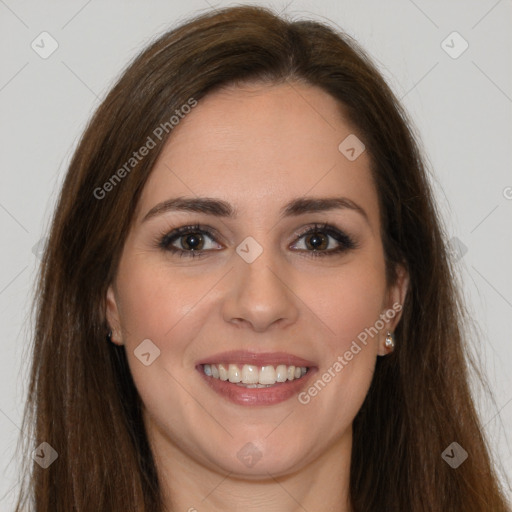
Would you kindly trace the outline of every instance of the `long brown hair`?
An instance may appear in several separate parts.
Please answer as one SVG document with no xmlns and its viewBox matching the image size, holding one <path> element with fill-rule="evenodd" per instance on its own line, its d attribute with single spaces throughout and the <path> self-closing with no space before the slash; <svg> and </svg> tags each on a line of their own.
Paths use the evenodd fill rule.
<svg viewBox="0 0 512 512">
<path fill-rule="evenodd" d="M 425 167 L 410 121 L 388 86 L 362 49 L 349 36 L 315 21 L 288 21 L 263 8 L 244 6 L 203 14 L 158 38 L 133 61 L 94 114 L 72 158 L 52 221 L 34 301 L 35 321 L 30 385 L 23 424 L 27 454 L 26 483 L 19 494 L 18 512 L 29 497 L 37 512 L 158 511 L 164 510 L 155 465 L 141 418 L 141 401 L 130 374 L 123 347 L 106 342 L 105 296 L 108 285 L 112 282 L 140 193 L 172 129 L 163 130 L 158 139 L 154 130 L 167 122 L 176 110 L 224 85 L 249 81 L 303 83 L 318 86 L 338 100 L 352 124 L 359 129 L 372 161 L 372 171 L 379 195 L 383 242 L 390 283 L 397 263 L 405 264 L 411 281 L 401 321 L 396 331 L 397 347 L 394 353 L 378 360 L 374 378 L 365 402 L 355 418 L 349 494 L 354 512 L 401 511 L 502 512 L 509 510 L 497 479 L 469 388 L 469 359 L 463 334 L 463 309 Z M 60 455 L 46 470 L 31 461 L 29 453 L 45 441 Z M 456 470 L 440 456 L 454 440 L 470 455 Z M 144 158 L 125 166 L 135 151 L 147 143 L 150 136 L 156 145 Z M 117 180 L 112 176 L 124 166 L 126 172 Z"/>
</svg>

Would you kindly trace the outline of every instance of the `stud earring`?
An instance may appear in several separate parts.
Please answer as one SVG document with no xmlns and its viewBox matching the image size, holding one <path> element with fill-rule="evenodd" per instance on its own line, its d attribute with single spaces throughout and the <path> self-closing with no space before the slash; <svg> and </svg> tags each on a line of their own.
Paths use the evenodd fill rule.
<svg viewBox="0 0 512 512">
<path fill-rule="evenodd" d="M 112 330 L 111 330 L 107 333 L 106 338 L 106 339 L 108 342 L 112 342 Z"/>
<path fill-rule="evenodd" d="M 392 332 L 388 331 L 386 334 L 385 343 L 386 348 L 391 349 L 393 350 L 395 346 L 395 342 L 394 335 Z"/>
</svg>

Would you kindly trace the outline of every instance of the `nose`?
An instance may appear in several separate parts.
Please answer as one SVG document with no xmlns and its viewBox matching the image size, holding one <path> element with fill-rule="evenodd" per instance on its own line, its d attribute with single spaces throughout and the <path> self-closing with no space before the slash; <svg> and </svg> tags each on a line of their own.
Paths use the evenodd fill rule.
<svg viewBox="0 0 512 512">
<path fill-rule="evenodd" d="M 298 304 L 300 299 L 294 294 L 291 273 L 285 269 L 285 264 L 279 265 L 269 250 L 264 250 L 260 256 L 252 263 L 248 263 L 236 255 L 235 260 L 235 267 L 230 274 L 230 281 L 222 308 L 223 320 L 241 327 L 248 325 L 256 332 L 262 332 L 267 330 L 275 324 L 283 328 L 294 323 L 297 319 L 299 312 Z"/>
</svg>

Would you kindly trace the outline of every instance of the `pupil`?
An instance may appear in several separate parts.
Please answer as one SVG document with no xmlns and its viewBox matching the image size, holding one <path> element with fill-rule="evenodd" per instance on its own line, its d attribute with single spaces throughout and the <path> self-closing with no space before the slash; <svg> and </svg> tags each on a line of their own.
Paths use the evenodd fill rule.
<svg viewBox="0 0 512 512">
<path fill-rule="evenodd" d="M 313 234 L 310 238 L 310 244 L 314 249 L 318 249 L 323 243 L 322 236 L 317 234 Z"/>
<path fill-rule="evenodd" d="M 185 245 L 189 248 L 193 250 L 198 248 L 197 245 L 201 243 L 201 238 L 200 236 L 196 236 L 196 234 L 190 234 L 186 236 L 185 241 Z"/>
</svg>

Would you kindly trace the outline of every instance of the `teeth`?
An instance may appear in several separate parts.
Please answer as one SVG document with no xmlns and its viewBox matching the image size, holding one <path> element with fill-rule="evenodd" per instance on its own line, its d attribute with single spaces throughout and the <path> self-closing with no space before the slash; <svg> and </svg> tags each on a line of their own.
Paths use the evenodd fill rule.
<svg viewBox="0 0 512 512">
<path fill-rule="evenodd" d="M 245 384 L 259 384 L 259 373 L 257 367 L 252 365 L 244 365 L 242 369 L 242 377 L 241 381 Z"/>
<path fill-rule="evenodd" d="M 263 388 L 272 387 L 272 385 L 255 384 L 248 384 L 238 383 L 235 385 L 248 388 Z"/>
<path fill-rule="evenodd" d="M 241 373 L 237 365 L 233 364 L 229 364 L 228 373 L 228 380 L 232 383 L 237 383 L 242 381 Z M 212 365 L 213 368 L 216 365 Z"/>
<path fill-rule="evenodd" d="M 225 365 L 219 364 L 218 367 L 220 379 L 224 381 L 227 381 L 229 377 L 228 373 L 228 369 L 224 366 Z"/>
<path fill-rule="evenodd" d="M 287 379 L 287 369 L 286 365 L 278 365 L 276 369 L 276 378 L 277 382 L 285 382 Z"/>
<path fill-rule="evenodd" d="M 308 371 L 307 367 L 303 367 L 287 366 L 282 364 L 275 367 L 271 365 L 260 367 L 253 365 L 243 365 L 241 370 L 237 364 L 203 364 L 203 371 L 207 376 L 229 382 L 249 388 L 262 388 L 271 386 L 277 383 L 281 383 L 298 379 L 304 376 Z"/>
<path fill-rule="evenodd" d="M 259 373 L 259 383 L 262 384 L 275 384 L 276 382 L 276 372 L 273 366 L 265 366 L 263 367 L 262 367 Z"/>
</svg>

